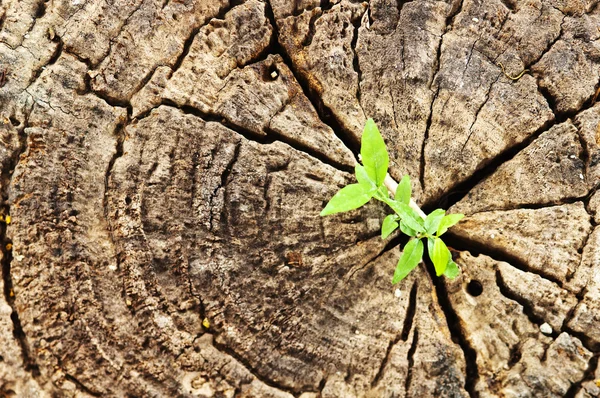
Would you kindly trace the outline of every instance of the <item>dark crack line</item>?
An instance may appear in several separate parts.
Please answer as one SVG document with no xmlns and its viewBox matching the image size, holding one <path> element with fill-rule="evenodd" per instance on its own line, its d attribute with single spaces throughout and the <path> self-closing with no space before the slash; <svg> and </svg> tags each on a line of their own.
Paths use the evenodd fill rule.
<svg viewBox="0 0 600 398">
<path fill-rule="evenodd" d="M 353 24 L 354 27 L 352 40 L 351 43 L 351 47 L 353 51 L 353 60 L 352 64 L 354 70 L 357 75 L 357 85 L 356 98 L 359 105 L 364 116 L 367 117 L 362 106 L 361 99 L 362 94 L 361 91 L 362 71 L 360 65 L 359 56 L 357 50 L 357 44 L 359 36 L 359 28 L 360 30 L 362 20 L 367 12 L 365 9 L 365 14 L 359 18 L 356 18 Z"/>
<path fill-rule="evenodd" d="M 32 76 L 27 86 L 23 91 L 28 92 L 27 90 L 33 85 L 34 85 L 37 80 L 45 69 L 49 66 L 55 64 L 62 54 L 64 45 L 61 39 L 57 37 L 56 40 L 57 44 L 54 51 L 48 60 L 45 64 L 41 66 L 32 73 Z"/>
<path fill-rule="evenodd" d="M 183 48 L 181 52 L 177 57 L 174 63 L 170 68 L 172 72 L 171 71 L 171 76 L 178 71 L 184 61 L 188 55 L 192 45 L 193 45 L 194 41 L 200 30 L 212 22 L 213 20 L 211 19 L 208 24 L 200 26 L 194 28 L 190 34 L 186 39 L 183 44 Z M 154 67 L 139 83 L 138 87 L 131 96 L 130 99 L 145 87 L 151 79 L 158 68 L 164 66 L 169 66 L 164 64 L 159 64 Z"/>
<path fill-rule="evenodd" d="M 91 83 L 88 89 L 93 92 L 108 103 L 114 106 L 118 106 L 131 108 L 130 102 L 131 98 L 146 86 L 151 79 L 157 68 L 163 66 L 167 66 L 171 68 L 173 74 L 177 71 L 188 54 L 195 38 L 201 29 L 207 26 L 215 20 L 222 20 L 227 12 L 236 6 L 243 3 L 239 0 L 235 0 L 230 2 L 229 6 L 220 8 L 217 16 L 210 18 L 206 21 L 198 26 L 194 27 L 186 39 L 184 40 L 182 52 L 177 57 L 172 66 L 167 63 L 160 63 L 150 70 L 139 82 L 136 88 L 126 101 L 117 98 L 113 98 L 106 94 L 101 95 L 98 91 L 91 89 Z M 118 34 L 114 38 L 110 39 L 108 51 L 102 60 L 98 62 L 94 68 L 88 68 L 95 71 L 111 53 L 113 43 L 121 34 L 127 25 L 129 20 L 143 5 L 145 1 L 142 1 L 131 14 L 127 17 Z"/>
<path fill-rule="evenodd" d="M 516 42 L 510 43 L 515 36 L 516 32 L 512 31 L 508 39 L 504 40 L 505 45 L 501 52 L 496 55 L 493 60 L 493 64 L 497 66 L 498 59 L 502 57 L 510 48 L 519 48 L 524 37 L 525 36 L 521 36 Z M 513 18 L 510 18 L 515 14 L 512 12 L 507 12 L 505 17 L 500 27 L 497 31 L 498 36 L 502 33 L 504 27 L 507 21 L 513 21 Z M 531 25 L 534 25 L 541 17 L 543 14 L 544 8 L 543 6 L 538 10 L 540 11 L 538 15 L 532 23 L 531 21 Z M 525 65 L 523 69 L 528 69 L 531 63 L 528 65 L 519 58 L 520 61 Z"/>
<path fill-rule="evenodd" d="M 415 280 L 411 288 L 407 310 L 405 315 L 403 329 L 389 344 L 386 351 L 377 373 L 371 383 L 371 388 L 376 387 L 379 383 L 390 360 L 391 352 L 394 346 L 395 346 L 401 341 L 405 342 L 407 341 L 412 328 L 417 305 L 418 281 Z M 416 337 L 417 331 L 415 330 L 413 337 L 411 348 L 409 349 L 408 358 L 410 364 L 413 355 L 416 348 L 416 343 L 418 338 Z M 407 388 L 410 383 L 408 375 L 407 377 Z M 410 365 L 409 367 L 409 375 L 410 373 Z"/>
<path fill-rule="evenodd" d="M 285 163 L 277 167 L 271 167 L 273 168 L 267 166 L 266 173 L 264 181 L 263 190 L 263 199 L 265 203 L 264 211 L 266 217 L 270 209 L 271 205 L 269 194 L 270 187 L 273 179 L 273 174 L 283 171 L 287 170 L 291 160 L 289 157 Z M 268 231 L 268 234 L 272 232 Z M 265 229 L 264 232 L 267 232 Z"/>
<path fill-rule="evenodd" d="M 213 208 L 212 203 L 217 194 L 218 190 L 225 189 L 229 183 L 232 170 L 239 157 L 241 147 L 242 145 L 240 140 L 235 145 L 234 152 L 232 156 L 227 165 L 223 171 L 221 175 L 220 182 L 211 194 L 209 203 L 210 205 L 209 230 L 213 233 Z"/>
<path fill-rule="evenodd" d="M 190 296 L 196 298 L 198 301 L 198 307 L 199 314 L 202 320 L 207 319 L 206 311 L 206 307 L 203 300 L 201 295 L 194 292 L 194 285 L 192 281 L 191 272 L 191 265 L 190 256 L 188 256 L 187 261 L 187 279 Z"/>
<path fill-rule="evenodd" d="M 584 333 L 586 332 L 579 332 L 574 330 L 567 325 L 562 327 L 561 331 L 579 339 L 583 346 L 588 350 L 596 355 L 600 354 L 600 342 L 591 338 Z"/>
<path fill-rule="evenodd" d="M 522 271 L 531 273 L 539 276 L 548 281 L 552 282 L 562 289 L 564 289 L 563 282 L 556 277 L 541 270 L 533 269 L 525 262 L 502 248 L 494 248 L 484 244 L 465 237 L 460 237 L 450 231 L 443 237 L 448 246 L 458 251 L 463 251 L 468 252 L 475 257 L 481 254 L 499 262 L 505 262 Z"/>
<path fill-rule="evenodd" d="M 565 120 L 569 117 L 569 113 L 565 112 L 559 113 L 556 106 L 556 99 L 552 95 L 547 88 L 541 85 L 540 82 L 543 76 L 537 73 L 531 73 L 535 77 L 537 88 L 539 93 L 546 101 L 553 114 L 554 114 L 556 119 Z M 525 69 L 535 69 L 535 67 L 541 60 L 552 48 L 561 38 L 563 34 L 563 25 L 567 16 L 563 15 L 563 18 L 561 22 L 560 27 L 559 33 L 556 38 L 553 39 L 542 52 L 539 57 L 531 62 L 525 66 Z"/>
<path fill-rule="evenodd" d="M 77 387 L 77 388 L 85 393 L 95 397 L 99 397 L 103 396 L 100 392 L 94 391 L 89 388 L 76 378 L 73 376 L 67 373 L 65 373 L 65 379 L 70 381 L 74 383 Z"/>
<path fill-rule="evenodd" d="M 382 248 L 380 252 L 373 256 L 365 262 L 362 266 L 350 271 L 345 279 L 349 281 L 352 276 L 367 266 L 371 263 L 374 262 L 384 255 L 398 246 L 402 247 L 409 241 L 409 237 L 399 232 L 395 232 L 396 235 Z M 380 232 L 378 231 L 372 236 L 366 238 L 361 242 L 365 242 L 375 237 L 380 236 Z"/>
<path fill-rule="evenodd" d="M 129 21 L 136 12 L 139 11 L 145 2 L 145 0 L 141 0 L 140 2 L 134 9 L 125 19 L 118 31 L 114 36 L 109 39 L 109 45 L 107 50 L 105 54 L 101 58 L 94 66 L 93 70 L 97 69 L 104 61 L 105 59 L 109 57 L 112 52 L 112 48 L 115 42 L 119 37 L 128 25 Z"/>
<path fill-rule="evenodd" d="M 218 115 L 204 112 L 195 107 L 187 106 L 181 106 L 165 98 L 161 104 L 145 112 L 135 119 L 139 121 L 149 116 L 153 110 L 161 106 L 169 107 L 178 109 L 185 114 L 195 116 L 206 122 L 210 122 L 217 123 L 235 132 L 246 139 L 264 145 L 268 145 L 277 142 L 284 144 L 305 155 L 337 170 L 344 172 L 353 172 L 347 165 L 340 164 L 322 155 L 313 149 L 290 139 L 272 130 L 268 129 L 264 136 L 256 133 L 222 118 Z"/>
<path fill-rule="evenodd" d="M 595 220 L 594 218 L 592 209 L 590 207 L 590 202 L 592 197 L 597 193 L 599 188 L 600 188 L 600 182 L 599 180 L 598 184 L 591 189 L 587 197 L 583 200 L 585 207 L 586 212 L 590 215 L 590 221 L 591 223 L 594 228 L 598 226 L 598 224 Z M 600 211 L 599 214 L 600 216 Z"/>
<path fill-rule="evenodd" d="M 564 398 L 574 398 L 578 397 L 581 390 L 584 382 L 589 381 L 593 381 L 595 378 L 595 372 L 598 366 L 599 354 L 595 353 L 592 357 L 588 363 L 588 366 L 584 373 L 583 378 L 577 382 L 573 383 L 567 391 L 564 396 Z"/>
<path fill-rule="evenodd" d="M 117 244 L 113 229 L 110 226 L 109 197 L 111 177 L 116 161 L 124 155 L 123 145 L 125 138 L 125 129 L 130 121 L 129 117 L 122 123 L 117 125 L 113 134 L 116 136 L 116 143 L 115 152 L 109 162 L 105 173 L 104 184 L 103 207 L 103 213 L 107 226 L 109 226 L 108 230 L 108 234 L 112 244 L 115 249 L 117 248 Z M 115 259 L 118 272 L 121 270 L 121 255 L 117 254 Z"/>
<path fill-rule="evenodd" d="M 505 297 L 521 305 L 523 312 L 528 318 L 531 323 L 535 325 L 540 326 L 546 322 L 544 319 L 535 313 L 535 307 L 528 301 L 509 288 L 504 279 L 499 269 L 496 269 L 495 274 L 495 278 L 496 284 L 501 294 Z M 552 336 L 555 340 L 559 335 L 559 331 L 553 330 Z"/>
<path fill-rule="evenodd" d="M 408 369 L 404 387 L 405 395 L 409 393 L 412 380 L 413 371 L 414 363 L 414 355 L 416 351 L 418 344 L 418 329 L 415 329 L 412 340 L 410 348 L 407 355 L 408 365 Z"/>
<path fill-rule="evenodd" d="M 4 287 L 4 296 L 7 303 L 11 309 L 10 317 L 13 324 L 13 335 L 20 347 L 24 367 L 35 379 L 40 375 L 39 367 L 33 355 L 25 333 L 22 326 L 15 302 L 16 300 L 11 273 L 13 256 L 9 245 L 12 245 L 12 241 L 8 235 L 8 226 L 4 223 L 0 223 L 0 241 L 3 256 L 1 262 Z M 19 163 L 21 155 L 25 153 L 28 149 L 27 138 L 25 131 L 28 125 L 28 120 L 29 114 L 26 114 L 26 118 L 17 130 L 19 138 L 19 147 L 13 154 L 6 164 L 2 168 L 2 210 L 4 215 L 10 215 L 9 193 L 11 188 L 14 171 Z"/>
<path fill-rule="evenodd" d="M 446 34 L 451 31 L 456 17 L 461 13 L 464 1 L 465 0 L 461 0 L 460 4 L 454 12 L 450 12 L 446 19 L 446 30 L 440 37 L 438 48 L 437 47 L 436 62 L 434 68 L 435 70 L 428 88 L 434 93 L 430 106 L 430 111 L 427 119 L 425 131 L 421 149 L 421 155 L 419 175 L 419 181 L 423 192 L 425 192 L 425 180 L 426 158 L 425 153 L 434 114 L 434 105 L 439 96 L 440 88 L 439 82 L 436 85 L 436 80 L 440 72 L 442 51 L 443 41 Z M 436 86 L 435 91 L 433 90 L 434 85 Z"/>
<path fill-rule="evenodd" d="M 4 11 L 5 12 L 0 12 L 0 31 L 2 30 L 6 19 L 6 12 Z"/>
<path fill-rule="evenodd" d="M 578 115 L 594 106 L 591 98 L 579 109 L 572 112 L 563 114 L 556 118 L 545 123 L 536 131 L 521 142 L 507 149 L 492 159 L 486 164 L 461 183 L 457 184 L 444 195 L 438 202 L 438 207 L 445 208 L 449 208 L 462 200 L 477 185 L 496 172 L 499 167 L 510 161 L 524 149 L 530 145 L 544 133 L 548 131 L 553 127 L 570 119 L 574 119 Z M 588 197 L 589 193 L 582 197 L 566 198 L 557 203 L 547 203 L 538 206 L 541 207 L 565 203 L 571 203 Z M 513 207 L 515 208 L 536 208 L 534 204 L 525 204 Z"/>
<path fill-rule="evenodd" d="M 330 109 L 325 105 L 317 92 L 311 88 L 308 77 L 298 69 L 287 52 L 284 47 L 279 41 L 279 31 L 270 1 L 266 1 L 265 12 L 273 28 L 273 39 L 272 47 L 274 51 L 280 55 L 287 66 L 302 89 L 304 95 L 311 103 L 322 123 L 330 127 L 334 133 L 342 142 L 354 155 L 357 160 L 360 144 L 351 131 L 347 131 L 341 124 Z"/>
<path fill-rule="evenodd" d="M 459 345 L 464 355 L 466 367 L 465 383 L 464 387 L 471 398 L 479 398 L 479 392 L 474 389 L 479 379 L 479 373 L 477 365 L 477 352 L 472 346 L 467 336 L 465 335 L 463 325 L 461 321 L 453 307 L 443 278 L 437 276 L 433 266 L 426 253 L 425 258 L 427 269 L 436 291 L 440 307 L 444 313 L 451 336 L 453 342 Z"/>
<path fill-rule="evenodd" d="M 591 230 L 589 234 L 585 235 L 584 239 L 581 246 L 576 249 L 581 256 L 581 258 L 578 267 L 571 272 L 566 276 L 566 283 L 570 282 L 576 275 L 579 268 L 583 269 L 583 265 L 585 257 L 584 254 L 590 238 L 593 233 L 594 233 L 595 227 L 592 223 L 593 217 L 588 213 L 590 220 Z M 584 286 L 577 294 L 579 300 L 579 295 L 583 296 L 588 284 L 591 276 L 586 282 Z M 569 321 L 570 319 L 568 316 L 567 318 Z M 565 320 L 565 325 L 567 322 Z"/>
<path fill-rule="evenodd" d="M 591 195 L 591 193 L 585 194 L 587 195 L 576 197 L 565 197 L 555 201 L 544 202 L 540 203 L 524 203 L 506 206 L 501 208 L 494 208 L 487 210 L 479 211 L 475 213 L 469 214 L 469 216 L 496 211 L 501 211 L 522 210 L 526 209 L 533 210 L 549 208 L 582 202 L 585 203 L 586 199 L 587 201 Z"/>
<path fill-rule="evenodd" d="M 463 145 L 461 149 L 461 155 L 470 140 L 471 137 L 473 133 L 473 128 L 477 121 L 479 117 L 479 115 L 484 106 L 486 105 L 490 98 L 491 93 L 495 84 L 497 83 L 500 78 L 501 74 L 499 73 L 495 81 L 491 83 L 484 100 L 477 110 L 473 121 L 470 126 L 468 130 L 469 132 L 467 139 Z"/>
<path fill-rule="evenodd" d="M 590 173 L 591 165 L 591 152 L 587 141 L 584 139 L 580 124 L 576 122 L 573 123 L 577 129 L 578 136 L 579 142 L 582 148 L 582 156 L 580 158 L 583 162 L 585 166 L 585 171 L 584 169 L 585 176 L 585 180 L 590 186 L 590 182 L 587 181 L 589 177 Z M 593 185 L 591 189 L 595 188 Z"/>
<path fill-rule="evenodd" d="M 368 256 L 361 259 L 362 264 L 354 267 L 350 269 L 344 277 L 344 281 L 347 282 L 353 278 L 355 274 L 359 272 L 377 260 L 385 254 L 397 246 L 398 246 L 398 243 L 393 244 L 390 242 L 383 247 L 379 252 L 373 255 Z M 376 237 L 380 236 L 380 232 L 378 231 L 371 236 L 368 236 L 359 241 L 355 242 L 355 244 L 360 244 L 364 242 L 367 242 Z M 323 223 L 320 223 L 321 231 L 323 228 Z"/>
<path fill-rule="evenodd" d="M 187 48 L 186 46 L 173 67 L 165 64 L 160 64 L 153 68 L 142 80 L 139 88 L 135 90 L 131 97 L 132 98 L 146 87 L 156 72 L 157 69 L 161 67 L 167 67 L 172 70 L 170 71 L 168 79 L 171 79 L 180 67 L 189 53 L 193 41 L 201 29 L 205 27 L 205 26 L 199 28 L 197 32 L 189 37 L 190 41 Z M 260 63 L 266 60 L 270 55 L 274 54 L 271 50 L 271 45 L 268 45 L 255 56 L 242 65 L 238 65 L 222 78 L 224 82 L 220 89 L 216 92 L 215 96 L 218 96 L 222 90 L 226 88 L 229 84 L 229 76 L 234 72 L 249 66 Z M 291 101 L 293 97 L 287 99 L 287 101 L 271 118 L 271 119 L 278 115 Z M 136 116 L 137 119 L 142 119 L 148 115 L 155 107 L 143 112 Z M 176 104 L 167 98 L 162 98 L 163 101 L 171 101 L 176 106 L 187 106 Z M 132 108 L 129 102 L 125 102 L 127 108 Z M 256 95 L 253 91 L 251 94 Z"/>
<path fill-rule="evenodd" d="M 18 45 L 22 46 L 23 42 L 24 42 L 26 37 L 32 32 L 36 25 L 39 19 L 41 19 L 46 13 L 46 0 L 38 0 L 34 13 L 32 17 L 33 21 L 25 33 L 23 33 L 20 44 Z M 1 1 L 0 4 L 1 6 Z"/>
<path fill-rule="evenodd" d="M 552 48 L 561 38 L 563 34 L 563 27 L 566 17 L 563 13 L 563 17 L 560 25 L 559 32 L 559 33 L 554 39 L 550 41 L 546 47 L 536 59 L 531 61 L 530 63 L 525 66 L 525 69 L 530 69 L 530 68 L 535 66 Z"/>
<path fill-rule="evenodd" d="M 218 343 L 216 338 L 218 334 L 214 330 L 212 334 L 216 337 L 213 340 L 213 346 L 220 351 L 230 356 L 240 363 L 249 373 L 259 381 L 266 385 L 270 387 L 287 393 L 295 397 L 299 397 L 300 393 L 313 392 L 317 391 L 305 391 L 307 390 L 301 392 L 285 386 L 274 381 L 262 375 L 251 365 L 249 361 L 229 347 L 225 345 Z"/>
<path fill-rule="evenodd" d="M 422 144 L 421 151 L 420 174 L 419 179 L 423 193 L 425 190 L 425 179 L 426 159 L 425 152 L 427 143 L 429 139 L 429 134 L 432 123 L 433 115 L 433 108 L 436 101 L 439 95 L 440 87 L 438 86 L 433 96 L 430 107 L 430 112 L 428 116 L 424 137 Z M 440 43 L 440 49 L 441 47 L 441 41 Z M 438 65 L 439 63 L 439 57 L 438 59 Z"/>
</svg>

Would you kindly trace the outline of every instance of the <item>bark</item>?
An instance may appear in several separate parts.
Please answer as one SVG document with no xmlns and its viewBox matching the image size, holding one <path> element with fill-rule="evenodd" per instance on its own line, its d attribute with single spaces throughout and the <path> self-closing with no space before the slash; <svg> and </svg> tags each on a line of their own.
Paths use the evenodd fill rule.
<svg viewBox="0 0 600 398">
<path fill-rule="evenodd" d="M 2 272 L 0 306 L 0 395 L 23 397 L 429 397 L 600 397 L 598 358 L 600 348 L 600 106 L 596 103 L 600 82 L 600 9 L 595 1 L 553 0 L 511 1 L 271 0 L 209 1 L 6 0 L 0 3 L 0 213 L 11 218 L 0 226 Z M 455 281 L 436 277 L 428 260 L 395 287 L 390 282 L 405 239 L 398 235 L 381 241 L 379 227 L 389 209 L 376 202 L 349 213 L 323 218 L 317 214 L 336 191 L 351 182 L 364 121 L 371 116 L 378 123 L 390 152 L 390 175 L 398 181 L 406 172 L 412 177 L 415 202 L 428 212 L 438 207 L 468 215 L 447 235 L 460 275 Z"/>
</svg>

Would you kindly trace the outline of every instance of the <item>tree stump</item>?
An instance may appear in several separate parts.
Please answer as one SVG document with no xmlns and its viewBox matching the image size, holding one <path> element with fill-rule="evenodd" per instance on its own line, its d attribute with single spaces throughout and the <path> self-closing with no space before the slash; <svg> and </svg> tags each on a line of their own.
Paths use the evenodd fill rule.
<svg viewBox="0 0 600 398">
<path fill-rule="evenodd" d="M 417 0 L 413 1 L 303 0 L 6 0 L 0 4 L 0 148 L 2 215 L 11 217 L 0 228 L 2 274 L 0 306 L 0 395 L 20 397 L 563 397 L 600 397 L 600 192 L 600 103 L 600 6 L 593 0 Z M 396 180 L 409 173 L 416 200 L 427 212 L 439 207 L 468 216 L 449 232 L 449 242 L 462 274 L 455 280 L 437 278 L 425 263 L 395 287 L 390 282 L 405 239 L 397 234 L 383 241 L 378 228 L 388 209 L 376 203 L 346 214 L 321 218 L 318 212 L 338 189 L 351 181 L 364 122 L 371 117 L 377 122 L 391 154 L 390 173 Z"/>
</svg>

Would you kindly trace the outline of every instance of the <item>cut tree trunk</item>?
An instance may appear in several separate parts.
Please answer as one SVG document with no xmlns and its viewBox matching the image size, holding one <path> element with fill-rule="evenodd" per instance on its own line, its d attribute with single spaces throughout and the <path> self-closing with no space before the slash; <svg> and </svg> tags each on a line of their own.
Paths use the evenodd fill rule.
<svg viewBox="0 0 600 398">
<path fill-rule="evenodd" d="M 0 307 L 0 396 L 33 397 L 563 397 L 600 397 L 600 192 L 600 103 L 600 7 L 595 0 L 320 1 L 316 0 L 5 0 L 0 2 L 0 151 L 2 214 L 11 218 L 0 227 L 2 273 Z M 379 126 L 390 151 L 390 175 L 398 181 L 406 173 L 412 177 L 415 201 L 427 211 L 440 207 L 468 215 L 447 235 L 461 274 L 455 281 L 436 277 L 425 263 L 395 287 L 390 282 L 405 239 L 398 235 L 381 241 L 379 227 L 389 209 L 375 202 L 350 213 L 323 218 L 318 213 L 338 189 L 351 181 L 363 125 L 371 116 Z"/>
</svg>

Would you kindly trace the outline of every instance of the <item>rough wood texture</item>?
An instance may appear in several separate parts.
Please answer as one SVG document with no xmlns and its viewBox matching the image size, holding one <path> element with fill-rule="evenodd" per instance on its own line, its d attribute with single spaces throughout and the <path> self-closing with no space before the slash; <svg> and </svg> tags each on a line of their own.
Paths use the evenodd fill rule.
<svg viewBox="0 0 600 398">
<path fill-rule="evenodd" d="M 599 397 L 600 332 L 600 105 L 596 104 L 600 79 L 600 8 L 595 1 L 553 0 L 513 1 L 272 0 L 94 1 L 7 0 L 0 3 L 0 214 L 12 216 L 11 224 L 0 223 L 2 273 L 0 303 L 0 396 L 33 397 L 378 397 Z M 395 287 L 390 282 L 403 239 L 380 240 L 379 226 L 388 209 L 376 203 L 343 215 L 322 218 L 317 215 L 336 190 L 351 181 L 363 124 L 371 116 L 378 123 L 390 151 L 392 177 L 411 174 L 416 200 L 428 210 L 442 206 L 468 215 L 448 236 L 462 274 L 454 281 L 437 278 L 426 263 Z"/>
</svg>

